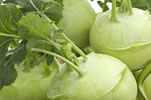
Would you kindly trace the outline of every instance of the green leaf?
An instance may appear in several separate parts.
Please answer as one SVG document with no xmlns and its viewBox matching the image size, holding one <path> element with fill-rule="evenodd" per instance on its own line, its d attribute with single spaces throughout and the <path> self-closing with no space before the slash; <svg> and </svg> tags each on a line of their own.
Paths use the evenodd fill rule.
<svg viewBox="0 0 151 100">
<path fill-rule="evenodd" d="M 36 7 L 37 8 L 43 13 L 45 13 L 51 20 L 56 22 L 57 24 L 62 17 L 63 5 L 63 0 L 32 0 L 33 3 Z M 21 6 L 21 11 L 25 14 L 32 13 L 30 12 L 34 13 L 38 13 L 37 12 L 33 6 L 30 2 L 30 0 L 6 0 L 6 3 L 10 3 L 8 2 L 14 3 Z"/>
<path fill-rule="evenodd" d="M 11 4 L 7 4 L 9 5 L 0 5 L 0 34 L 2 31 L 2 34 L 16 34 L 17 32 L 17 26 L 18 20 L 19 20 L 21 16 L 21 12 L 13 5 Z M 11 40 L 9 39 L 11 38 L 0 36 L 0 54 L 1 54 L 0 58 L 1 58 L 5 58 L 1 56 L 4 56 L 6 52 L 4 51 L 8 51 L 6 49 L 8 48 L 9 42 L 7 42 Z M 0 60 L 1 62 L 1 59 Z"/>
<path fill-rule="evenodd" d="M 54 57 L 52 56 L 48 56 L 47 59 L 47 65 L 51 65 L 54 59 Z"/>
<path fill-rule="evenodd" d="M 43 3 L 43 7 L 44 5 L 43 10 L 43 11 L 51 20 L 56 22 L 57 24 L 63 16 L 62 14 L 63 8 L 62 2 L 61 1 L 62 0 L 59 1 L 57 1 L 62 3 L 59 3 L 55 2 L 55 3 L 50 2 L 53 0 L 44 0 Z"/>
<path fill-rule="evenodd" d="M 149 0 L 145 0 L 147 3 L 148 10 L 150 10 L 151 12 L 151 1 Z"/>
<path fill-rule="evenodd" d="M 5 37 L 0 36 L 0 89 L 4 87 L 4 86 L 11 85 L 9 84 L 13 83 L 17 76 L 17 73 L 15 69 L 14 68 L 14 64 L 10 63 L 10 57 L 6 57 L 6 54 L 8 50 L 9 44 L 12 39 L 11 38 Z M 15 33 L 16 30 L 13 27 L 11 22 L 11 18 L 9 9 L 5 6 L 0 5 L 0 32 L 7 33 L 5 34 L 10 34 Z"/>
<path fill-rule="evenodd" d="M 13 25 L 13 29 L 14 27 L 17 31 L 18 29 L 18 22 L 21 18 L 23 16 L 20 10 L 13 4 L 7 4 L 6 6 L 9 11 L 11 20 L 11 24 Z"/>
<path fill-rule="evenodd" d="M 132 3 L 133 7 L 145 10 L 149 10 L 151 13 L 151 0 L 132 0 Z"/>
<path fill-rule="evenodd" d="M 22 17 L 22 13 L 20 11 L 15 5 L 11 4 L 6 4 L 8 5 L 0 5 L 0 32 L 10 34 L 17 34 L 18 24 L 17 26 L 18 20 Z"/>
<path fill-rule="evenodd" d="M 1 62 L 0 63 L 0 89 L 1 89 L 5 86 L 11 85 L 15 80 L 17 76 L 17 73 L 14 67 L 14 64 L 10 63 L 10 59 L 9 61 L 10 57 L 8 57 Z"/>
<path fill-rule="evenodd" d="M 5 48 L 6 51 L 1 55 L 0 56 L 3 56 L 4 58 L 5 59 L 1 59 L 0 62 L 0 89 L 4 87 L 5 86 L 11 85 L 15 80 L 17 76 L 17 73 L 14 67 L 16 63 L 17 64 L 18 64 L 22 62 L 25 58 L 27 54 L 26 47 L 26 41 L 21 42 L 19 45 L 18 45 L 14 51 L 14 52 L 11 56 L 5 57 L 8 47 L 8 44 L 10 43 L 5 43 L 6 47 Z M 1 48 L 0 50 L 1 52 Z"/>
<path fill-rule="evenodd" d="M 7 33 L 12 34 L 10 33 L 15 33 L 15 29 L 12 27 L 11 22 L 11 18 L 10 13 L 7 7 L 2 5 L 0 7 L 0 32 Z"/>
<path fill-rule="evenodd" d="M 132 0 L 133 7 L 139 8 L 144 10 L 148 9 L 146 0 Z"/>
<path fill-rule="evenodd" d="M 107 5 L 107 1 L 103 3 L 102 1 L 99 1 L 97 2 L 103 10 L 103 12 L 109 10 L 109 7 Z"/>
<path fill-rule="evenodd" d="M 15 0 L 15 3 L 21 6 L 21 9 L 23 13 L 34 12 L 36 11 L 32 5 L 31 6 L 30 0 Z M 37 8 L 41 8 L 41 4 L 40 1 L 42 0 L 32 0 L 32 1 L 36 6 Z"/>
<path fill-rule="evenodd" d="M 9 38 L 5 37 L 0 37 L 0 62 L 4 60 L 7 52 L 8 51 L 9 43 L 10 42 Z"/>
<path fill-rule="evenodd" d="M 136 8 L 142 9 L 145 10 L 149 10 L 151 13 L 151 0 L 131 0 L 132 4 L 133 7 Z M 108 1 L 111 2 L 111 0 Z M 119 6 L 119 5 L 118 4 L 118 6 Z"/>
<path fill-rule="evenodd" d="M 32 36 L 32 38 L 43 39 L 46 37 L 47 37 L 49 38 L 51 34 L 51 24 L 46 20 L 41 18 L 37 15 L 33 14 L 29 14 L 27 15 L 20 20 L 19 23 L 20 28 L 19 29 L 19 35 L 23 38 L 27 39 L 29 40 Z"/>
<path fill-rule="evenodd" d="M 28 40 L 27 44 L 26 48 L 27 46 L 27 50 L 29 50 L 37 45 L 38 43 L 37 39 L 33 38 L 32 38 Z"/>
<path fill-rule="evenodd" d="M 4 0 L 4 3 L 15 3 L 16 0 Z"/>
<path fill-rule="evenodd" d="M 46 56 L 44 53 L 44 55 L 36 52 L 30 52 L 30 55 L 29 53 L 28 57 L 30 60 L 30 66 L 33 67 L 40 64 L 41 63 L 45 60 Z"/>
<path fill-rule="evenodd" d="M 11 59 L 11 63 L 14 64 L 18 64 L 22 62 L 26 57 L 28 52 L 27 53 L 26 46 L 26 41 L 22 41 L 15 49 L 13 54 L 10 59 Z"/>
</svg>

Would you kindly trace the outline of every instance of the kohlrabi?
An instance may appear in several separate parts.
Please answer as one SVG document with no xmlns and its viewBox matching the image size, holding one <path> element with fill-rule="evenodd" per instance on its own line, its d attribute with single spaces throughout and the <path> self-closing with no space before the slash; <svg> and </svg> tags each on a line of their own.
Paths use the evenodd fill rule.
<svg viewBox="0 0 151 100">
<path fill-rule="evenodd" d="M 141 70 L 136 72 L 138 74 L 135 74 L 139 77 L 136 77 L 137 82 L 138 86 L 138 91 L 139 89 L 138 94 L 138 98 L 137 96 L 138 100 L 151 100 L 151 94 L 150 96 L 151 92 L 151 63 L 149 63 L 145 68 Z"/>
<path fill-rule="evenodd" d="M 20 2 L 16 5 L 12 3 L 13 7 L 9 8 L 9 4 L 0 5 L 0 67 L 0 100 L 46 100 L 50 97 L 50 100 L 112 100 L 135 100 L 137 92 L 137 86 L 134 78 L 132 74 L 126 65 L 117 59 L 113 57 L 105 55 L 100 54 L 92 53 L 87 56 L 76 46 L 54 22 L 50 17 L 55 17 L 51 13 L 49 17 L 44 11 L 50 9 L 50 13 L 60 9 L 56 6 L 61 5 L 59 0 L 25 0 L 19 1 L 14 0 L 13 2 Z M 92 16 L 90 13 L 89 20 L 83 16 L 88 16 L 86 13 L 88 13 L 90 8 L 89 4 L 83 0 L 79 0 L 73 1 L 71 0 L 67 2 L 69 7 L 71 3 L 77 4 L 75 11 L 71 9 L 75 5 L 73 5 L 67 9 L 73 11 L 71 14 L 75 13 L 76 15 L 85 8 L 87 9 L 85 13 L 81 13 L 81 20 L 76 20 L 74 19 L 70 21 L 71 25 L 75 25 L 71 31 L 75 32 L 79 34 L 81 30 L 77 32 L 76 26 L 80 27 L 90 24 L 86 23 L 93 19 L 93 13 L 92 9 Z M 57 40 L 54 36 L 57 32 L 63 39 L 63 41 Z M 58 59 L 62 60 L 67 66 L 61 67 L 57 60 Z M 81 57 L 79 59 L 73 52 L 74 49 Z M 20 17 L 16 19 L 16 13 L 21 13 Z M 24 72 L 21 65 L 23 62 L 26 72 Z M 75 38 L 82 39 L 82 36 L 78 37 L 74 36 L 72 37 Z M 86 28 L 86 30 L 82 30 L 83 32 L 90 30 Z M 78 22 L 75 24 L 72 21 Z M 54 70 L 51 69 L 53 65 Z M 20 6 L 18 9 L 18 4 Z M 81 40 L 82 42 L 85 40 Z"/>
<path fill-rule="evenodd" d="M 131 70 L 135 70 L 140 68 L 140 66 L 141 66 L 148 62 L 151 58 L 151 17 L 149 12 L 148 11 L 144 11 L 140 9 L 134 8 L 132 8 L 130 0 L 123 0 L 123 2 L 119 8 L 116 8 L 116 0 L 112 0 L 112 6 L 113 4 L 112 10 L 107 11 L 102 13 L 98 15 L 91 29 L 90 36 L 90 42 L 91 46 L 96 52 L 108 54 L 118 58 L 128 65 L 128 66 Z"/>
<path fill-rule="evenodd" d="M 48 97 L 52 100 L 136 100 L 137 91 L 137 87 L 136 82 L 132 74 L 126 65 L 117 59 L 113 57 L 105 55 L 93 53 L 92 53 L 87 56 L 88 60 L 84 62 L 79 63 L 79 67 L 83 72 L 82 76 L 79 77 L 79 76 L 75 70 L 69 69 L 64 70 L 59 73 L 64 73 L 59 76 L 59 74 L 54 78 L 58 77 L 58 80 L 54 83 L 56 84 L 51 85 L 50 89 L 48 93 Z"/>
<path fill-rule="evenodd" d="M 63 12 L 63 17 L 58 24 L 59 27 L 63 29 L 64 29 L 65 34 L 76 44 L 81 48 L 85 48 L 85 47 L 89 46 L 89 34 L 90 28 L 92 24 L 94 21 L 95 17 L 95 13 L 91 6 L 90 5 L 88 1 L 89 0 L 63 0 L 64 7 Z"/>
</svg>

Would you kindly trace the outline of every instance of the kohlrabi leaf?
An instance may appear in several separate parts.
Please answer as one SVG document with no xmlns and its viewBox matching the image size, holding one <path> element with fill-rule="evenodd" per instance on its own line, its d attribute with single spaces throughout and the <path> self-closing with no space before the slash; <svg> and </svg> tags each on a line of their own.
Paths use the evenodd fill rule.
<svg viewBox="0 0 151 100">
<path fill-rule="evenodd" d="M 146 9 L 150 10 L 148 9 L 149 5 L 148 3 L 151 2 L 150 0 L 132 0 L 133 7 L 139 8 L 144 10 L 148 10 Z M 151 6 L 151 5 L 150 4 L 150 6 Z"/>
<path fill-rule="evenodd" d="M 108 2 L 112 2 L 112 0 L 104 0 L 103 2 L 101 1 L 97 1 L 98 4 L 102 9 L 104 13 L 106 11 L 109 10 L 109 8 L 107 4 Z M 119 6 L 121 1 L 122 0 L 116 0 L 117 4 L 117 6 Z M 93 1 L 94 0 L 92 0 L 92 1 Z"/>
<path fill-rule="evenodd" d="M 132 4 L 133 7 L 145 10 L 149 10 L 151 13 L 151 0 L 131 0 Z M 108 1 L 111 2 L 111 0 Z M 119 6 L 121 5 L 116 5 Z"/>
<path fill-rule="evenodd" d="M 49 39 L 51 32 L 51 24 L 46 20 L 41 18 L 37 15 L 33 14 L 29 14 L 25 16 L 19 21 L 19 35 L 23 38 L 28 40 L 32 38 L 40 39 L 42 39 L 40 40 L 45 39 L 45 37 L 48 37 Z"/>
<path fill-rule="evenodd" d="M 4 53 L 6 50 L 7 53 L 6 48 L 8 48 L 9 42 L 10 42 L 10 38 L 4 36 L 8 36 L 8 34 L 10 35 L 17 34 L 17 30 L 18 24 L 17 26 L 18 21 L 21 17 L 22 16 L 20 11 L 19 10 L 16 6 L 12 4 L 7 4 L 9 5 L 0 5 L 0 47 L 1 45 L 0 49 L 1 48 L 0 52 L 1 50 L 0 54 Z M 4 58 L 2 56 L 2 54 L 0 58 Z M 7 47 L 6 45 L 7 43 Z M 4 52 L 2 52 L 3 50 Z"/>
<path fill-rule="evenodd" d="M 14 67 L 16 63 L 17 64 L 18 64 L 22 62 L 25 58 L 27 54 L 26 47 L 26 41 L 21 42 L 15 49 L 12 55 L 5 57 L 6 53 L 7 53 L 9 41 L 8 40 L 8 44 L 6 41 L 5 45 L 4 43 L 5 47 L 4 49 L 7 51 L 2 50 L 5 52 L 1 55 L 0 56 L 3 56 L 4 58 L 5 59 L 0 59 L 0 89 L 4 87 L 4 86 L 11 85 L 15 80 L 17 76 L 17 73 Z M 1 48 L 0 50 L 1 52 Z"/>
<path fill-rule="evenodd" d="M 148 8 L 147 11 L 148 9 L 151 13 L 151 0 L 145 0 L 147 8 Z"/>
<path fill-rule="evenodd" d="M 57 22 L 55 23 L 59 22 L 59 21 L 62 17 L 63 4 L 63 0 L 6 0 L 7 3 L 12 2 L 10 3 L 14 3 L 21 6 L 21 8 L 20 8 L 23 13 L 26 14 L 33 12 L 33 13 L 37 13 L 36 9 L 33 7 L 33 3 L 35 7 L 38 8 L 39 11 L 46 14 L 51 20 Z"/>
<path fill-rule="evenodd" d="M 33 67 L 40 64 L 41 63 L 45 60 L 46 56 L 45 54 L 43 55 L 39 53 L 35 52 L 30 52 L 27 57 L 28 58 L 25 58 L 30 60 L 30 67 Z"/>
<path fill-rule="evenodd" d="M 11 23 L 16 30 L 18 29 L 18 22 L 21 18 L 23 16 L 20 10 L 13 4 L 7 4 L 6 6 L 9 11 L 11 19 Z"/>
<path fill-rule="evenodd" d="M 63 7 L 62 4 L 55 2 L 53 4 L 52 2 L 49 2 L 53 0 L 45 0 L 43 2 L 44 7 L 43 7 L 43 11 L 52 21 L 54 21 L 57 23 L 60 21 L 60 19 L 62 18 L 62 10 L 63 10 Z M 61 1 L 61 0 L 60 1 Z M 63 0 L 62 0 L 63 1 Z"/>
<path fill-rule="evenodd" d="M 0 32 L 10 34 L 17 34 L 18 24 L 17 26 L 18 21 L 22 16 L 22 14 L 18 8 L 13 4 L 9 4 L 5 5 L 1 5 L 0 8 L 0 24 L 1 22 L 0 27 Z"/>
<path fill-rule="evenodd" d="M 14 70 L 14 65 L 19 62 L 20 59 L 21 61 L 21 58 L 18 58 L 18 55 L 22 56 L 19 52 L 15 53 L 17 48 L 16 46 L 15 52 L 11 56 L 12 52 L 11 52 L 7 55 L 10 42 L 14 41 L 12 40 L 14 39 L 10 37 L 16 36 L 12 34 L 17 34 L 17 30 L 18 24 L 17 26 L 18 21 L 21 17 L 22 15 L 18 8 L 14 5 L 13 4 L 9 4 L 7 5 L 0 5 L 0 89 L 4 87 L 4 86 L 11 85 L 15 80 L 17 76 L 17 73 L 15 69 Z M 19 60 L 18 61 L 18 62 L 16 61 L 15 63 L 15 59 Z M 20 51 L 23 52 L 23 51 L 24 50 Z"/>
<path fill-rule="evenodd" d="M 6 58 L 1 62 L 0 63 L 0 89 L 1 89 L 5 86 L 11 85 L 15 80 L 17 76 L 17 73 L 14 67 L 14 63 L 13 65 L 10 61 L 10 56 Z"/>
<path fill-rule="evenodd" d="M 9 38 L 5 37 L 0 37 L 0 61 L 1 63 L 4 59 L 8 50 L 9 44 L 10 40 L 9 42 Z"/>
<path fill-rule="evenodd" d="M 25 58 L 28 52 L 27 53 L 26 46 L 26 41 L 21 42 L 15 49 L 14 52 L 11 57 L 11 62 L 15 64 L 18 64 L 22 62 Z"/>
<path fill-rule="evenodd" d="M 26 49 L 29 50 L 37 45 L 38 41 L 36 40 L 38 39 L 32 38 L 28 40 L 27 44 Z"/>
<path fill-rule="evenodd" d="M 47 59 L 47 65 L 51 65 L 52 61 L 53 63 L 54 57 L 52 56 L 48 56 Z"/>
<path fill-rule="evenodd" d="M 0 32 L 6 33 L 10 34 L 15 33 L 15 29 L 13 27 L 11 23 L 11 18 L 10 13 L 7 7 L 3 5 L 0 5 Z"/>
<path fill-rule="evenodd" d="M 101 1 L 97 1 L 97 2 L 99 5 L 103 10 L 104 11 L 110 10 L 109 9 L 109 7 L 107 5 L 107 1 L 104 2 L 104 3 Z"/>
</svg>

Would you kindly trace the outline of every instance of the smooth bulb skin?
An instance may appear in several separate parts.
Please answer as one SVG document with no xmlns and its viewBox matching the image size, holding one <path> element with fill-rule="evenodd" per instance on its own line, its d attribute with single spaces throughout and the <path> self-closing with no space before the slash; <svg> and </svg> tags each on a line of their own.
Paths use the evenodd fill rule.
<svg viewBox="0 0 151 100">
<path fill-rule="evenodd" d="M 90 5 L 88 1 L 86 0 L 63 0 L 64 7 L 63 12 L 63 17 L 58 24 L 59 28 L 65 29 L 64 30 L 65 34 L 77 45 L 81 48 L 83 49 L 84 48 L 90 45 L 89 42 L 89 35 L 90 29 L 95 19 L 95 13 L 93 9 Z"/>
<path fill-rule="evenodd" d="M 110 10 L 100 14 L 101 15 L 98 15 L 91 29 L 90 36 L 90 42 L 91 46 L 95 52 L 107 54 L 115 57 L 120 59 L 121 60 L 126 64 L 127 64 L 130 69 L 133 70 L 139 69 L 141 66 L 148 62 L 151 58 L 151 18 L 149 12 L 145 11 L 135 8 L 133 8 L 133 14 L 131 15 L 130 16 L 128 12 L 126 13 L 122 13 L 117 10 L 116 12 L 117 14 L 117 22 L 112 22 L 111 19 L 111 12 Z"/>
<path fill-rule="evenodd" d="M 48 92 L 48 96 L 50 100 L 136 100 L 137 91 L 137 87 L 136 82 L 132 74 L 125 64 L 113 57 L 105 55 L 93 53 L 92 53 L 87 56 L 89 59 L 85 62 L 81 62 L 79 68 L 83 70 L 85 72 L 83 76 L 79 78 L 77 72 L 68 69 L 65 73 L 64 75 L 60 75 L 60 79 L 58 79 Z"/>
</svg>

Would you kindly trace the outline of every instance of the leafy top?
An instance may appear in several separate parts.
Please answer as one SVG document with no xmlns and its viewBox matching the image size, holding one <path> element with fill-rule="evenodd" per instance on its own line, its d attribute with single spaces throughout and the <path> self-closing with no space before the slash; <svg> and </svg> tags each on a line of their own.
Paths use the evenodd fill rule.
<svg viewBox="0 0 151 100">
<path fill-rule="evenodd" d="M 75 70 L 81 75 L 82 71 L 77 67 L 78 63 L 76 55 L 72 52 L 73 49 L 81 55 L 85 55 L 72 41 L 68 39 L 61 29 L 60 29 L 55 25 L 62 17 L 63 4 L 63 0 L 5 0 L 7 1 L 3 2 L 4 5 L 0 4 L 0 89 L 1 89 L 5 86 L 11 85 L 16 79 L 17 77 L 17 72 L 15 68 L 13 67 L 17 64 L 21 64 L 21 62 L 24 66 L 25 71 L 30 72 L 30 68 L 45 61 L 46 62 L 44 66 L 45 72 L 46 75 L 50 74 L 51 68 L 47 67 L 53 63 L 51 62 L 56 62 L 56 65 L 60 66 L 58 62 L 55 57 L 59 58 L 71 66 L 68 66 L 72 68 Z M 60 40 L 53 38 L 57 32 L 58 33 L 64 38 Z M 52 70 L 53 74 L 57 72 Z"/>
</svg>

